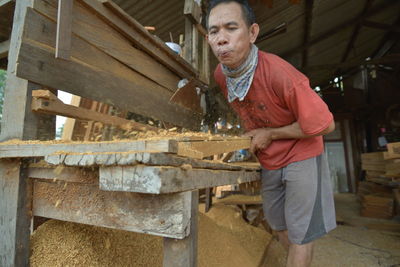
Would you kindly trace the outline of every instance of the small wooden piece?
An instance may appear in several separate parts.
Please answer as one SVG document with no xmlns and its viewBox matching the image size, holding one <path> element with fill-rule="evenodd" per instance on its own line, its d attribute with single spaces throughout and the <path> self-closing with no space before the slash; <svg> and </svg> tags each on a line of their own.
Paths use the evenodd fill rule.
<svg viewBox="0 0 400 267">
<path fill-rule="evenodd" d="M 73 0 L 58 0 L 58 14 L 57 25 L 56 46 L 55 57 L 68 60 L 70 58 L 71 52 L 70 53 L 71 47 L 72 23 L 73 13 L 72 15 L 73 7 Z"/>
<path fill-rule="evenodd" d="M 194 0 L 185 0 L 184 9 L 184 15 L 188 17 L 194 25 L 202 23 L 201 22 L 201 17 L 202 13 L 201 8 Z"/>
<path fill-rule="evenodd" d="M 192 79 L 186 85 L 181 88 L 177 89 L 176 91 L 170 99 L 170 102 L 176 103 L 182 106 L 201 114 L 203 111 L 200 105 L 200 90 L 201 86 L 196 80 Z M 197 88 L 199 88 L 199 92 L 197 92 Z"/>
</svg>

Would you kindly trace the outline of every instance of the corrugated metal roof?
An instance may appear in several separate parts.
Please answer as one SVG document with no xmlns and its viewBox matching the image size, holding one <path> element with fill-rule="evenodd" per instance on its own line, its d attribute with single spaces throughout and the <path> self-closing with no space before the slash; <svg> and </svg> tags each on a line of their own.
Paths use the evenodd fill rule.
<svg viewBox="0 0 400 267">
<path fill-rule="evenodd" d="M 283 56 L 286 59 L 301 70 L 306 71 L 313 86 L 320 85 L 334 78 L 339 67 L 325 67 L 329 64 L 341 63 L 354 33 L 358 29 L 357 34 L 344 62 L 371 57 L 378 49 L 389 30 L 363 26 L 361 17 L 366 11 L 365 20 L 391 25 L 399 22 L 400 6 L 400 1 L 396 0 L 302 0 L 299 4 L 292 4 L 287 0 L 274 0 L 272 9 L 261 1 L 255 0 L 251 2 L 261 29 L 260 34 L 265 33 L 283 23 L 287 24 L 286 32 L 258 43 L 259 49 Z M 184 21 L 183 12 L 184 0 L 115 0 L 115 2 L 143 25 L 156 27 L 155 34 L 165 41 L 169 41 L 171 33 L 175 41 L 184 33 Z M 308 39 L 310 45 L 305 49 L 305 41 L 307 5 L 306 1 L 312 2 L 311 20 Z M 302 66 L 302 56 L 307 51 L 307 66 Z M 372 1 L 371 5 L 365 12 L 367 1 Z M 325 66 L 324 68 L 315 70 L 312 66 L 320 66 Z"/>
</svg>

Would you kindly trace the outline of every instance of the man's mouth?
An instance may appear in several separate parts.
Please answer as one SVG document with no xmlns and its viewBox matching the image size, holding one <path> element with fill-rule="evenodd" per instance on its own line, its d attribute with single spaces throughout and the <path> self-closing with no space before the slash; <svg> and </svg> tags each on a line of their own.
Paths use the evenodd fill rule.
<svg viewBox="0 0 400 267">
<path fill-rule="evenodd" d="M 218 54 L 220 58 L 225 58 L 229 56 L 231 52 L 229 51 L 222 51 L 224 52 L 219 52 Z"/>
</svg>

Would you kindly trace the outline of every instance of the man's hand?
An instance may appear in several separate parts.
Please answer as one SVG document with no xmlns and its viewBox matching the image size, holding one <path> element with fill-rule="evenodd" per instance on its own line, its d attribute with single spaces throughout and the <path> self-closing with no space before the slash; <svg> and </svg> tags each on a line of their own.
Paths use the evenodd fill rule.
<svg viewBox="0 0 400 267">
<path fill-rule="evenodd" d="M 272 129 L 270 128 L 258 128 L 260 129 L 255 129 L 248 132 L 243 135 L 247 136 L 252 138 L 250 148 L 250 152 L 253 153 L 258 150 L 261 150 L 269 146 L 272 140 Z"/>
</svg>

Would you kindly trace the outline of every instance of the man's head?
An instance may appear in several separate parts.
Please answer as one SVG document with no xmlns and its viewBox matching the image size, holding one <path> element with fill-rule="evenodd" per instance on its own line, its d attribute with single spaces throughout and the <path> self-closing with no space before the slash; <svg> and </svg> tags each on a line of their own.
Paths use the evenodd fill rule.
<svg viewBox="0 0 400 267">
<path fill-rule="evenodd" d="M 230 68 L 237 68 L 245 61 L 250 51 L 252 42 L 254 43 L 259 32 L 259 27 L 255 22 L 255 16 L 247 1 L 233 0 L 218 0 L 210 2 L 210 5 L 207 17 L 208 41 L 215 55 L 221 63 Z"/>
</svg>

